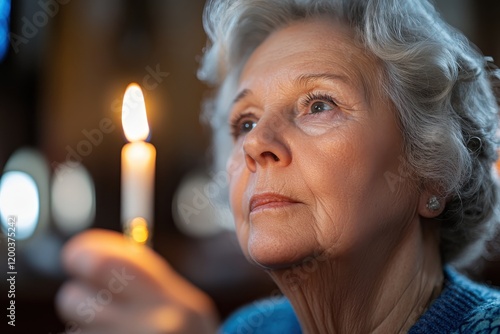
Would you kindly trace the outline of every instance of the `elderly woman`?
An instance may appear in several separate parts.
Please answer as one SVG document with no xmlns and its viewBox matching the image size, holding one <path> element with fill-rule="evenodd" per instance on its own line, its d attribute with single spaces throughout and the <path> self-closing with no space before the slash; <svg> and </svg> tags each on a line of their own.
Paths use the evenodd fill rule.
<svg viewBox="0 0 500 334">
<path fill-rule="evenodd" d="M 215 148 L 219 164 L 226 161 L 230 179 L 230 199 L 239 243 L 248 260 L 267 271 L 284 294 L 239 310 L 220 327 L 221 333 L 487 333 L 500 331 L 500 293 L 470 281 L 452 268 L 468 265 L 481 251 L 485 238 L 494 231 L 499 203 L 498 186 L 493 165 L 496 159 L 497 103 L 493 92 L 499 75 L 462 35 L 444 23 L 427 0 L 252 0 L 210 1 L 205 12 L 205 26 L 211 41 L 200 71 L 201 78 L 218 88 L 209 117 L 215 129 Z M 58 299 L 62 315 L 90 333 L 208 333 L 217 330 L 217 318 L 209 298 L 174 273 L 153 251 L 132 245 L 113 232 L 92 231 L 75 238 L 65 249 L 64 258 L 67 269 L 77 278 L 62 289 Z M 127 284 L 127 279 L 136 281 L 111 303 L 87 308 L 83 302 L 96 296 L 114 280 Z"/>
</svg>

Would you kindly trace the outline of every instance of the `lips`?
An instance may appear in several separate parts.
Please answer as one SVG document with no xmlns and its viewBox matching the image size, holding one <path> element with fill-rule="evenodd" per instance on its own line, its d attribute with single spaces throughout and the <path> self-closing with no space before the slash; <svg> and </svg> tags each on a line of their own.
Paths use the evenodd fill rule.
<svg viewBox="0 0 500 334">
<path fill-rule="evenodd" d="M 264 194 L 253 195 L 250 200 L 250 213 L 260 210 L 283 207 L 289 205 L 298 203 L 298 202 L 288 197 L 282 195 L 271 193 L 262 193 Z"/>
</svg>

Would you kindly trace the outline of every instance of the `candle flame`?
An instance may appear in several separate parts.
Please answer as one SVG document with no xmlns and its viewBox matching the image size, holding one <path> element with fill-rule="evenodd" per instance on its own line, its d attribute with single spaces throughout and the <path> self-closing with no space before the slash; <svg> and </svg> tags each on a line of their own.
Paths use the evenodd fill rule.
<svg viewBox="0 0 500 334">
<path fill-rule="evenodd" d="M 147 139 L 149 135 L 149 128 L 146 111 L 144 97 L 141 87 L 135 83 L 131 83 L 127 88 L 124 95 L 122 109 L 122 124 L 126 138 L 131 142 L 138 141 L 143 141 Z"/>
</svg>

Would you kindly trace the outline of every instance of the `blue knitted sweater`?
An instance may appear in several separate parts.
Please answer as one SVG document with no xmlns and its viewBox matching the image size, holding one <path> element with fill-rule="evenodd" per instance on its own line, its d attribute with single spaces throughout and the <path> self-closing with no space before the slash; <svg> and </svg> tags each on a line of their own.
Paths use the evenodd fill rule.
<svg viewBox="0 0 500 334">
<path fill-rule="evenodd" d="M 479 334 L 500 334 L 500 291 L 471 281 L 448 266 L 444 268 L 445 281 L 442 293 L 419 319 L 409 331 L 409 334 Z M 227 319 L 221 328 L 219 334 L 273 334 L 277 333 L 290 334 L 301 333 L 300 325 L 291 305 L 285 297 L 277 297 L 258 301 L 237 311 Z"/>
</svg>

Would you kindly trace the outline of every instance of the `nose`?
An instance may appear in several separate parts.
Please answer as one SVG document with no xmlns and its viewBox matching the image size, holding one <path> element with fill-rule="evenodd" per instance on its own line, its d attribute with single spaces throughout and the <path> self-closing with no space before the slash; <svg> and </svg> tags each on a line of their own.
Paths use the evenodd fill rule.
<svg viewBox="0 0 500 334">
<path fill-rule="evenodd" d="M 251 172 L 255 172 L 258 166 L 262 167 L 277 166 L 283 167 L 289 165 L 292 159 L 291 153 L 288 145 L 285 140 L 286 128 L 286 120 L 276 116 L 263 116 L 256 125 L 245 137 L 243 147 L 247 167 Z"/>
</svg>

